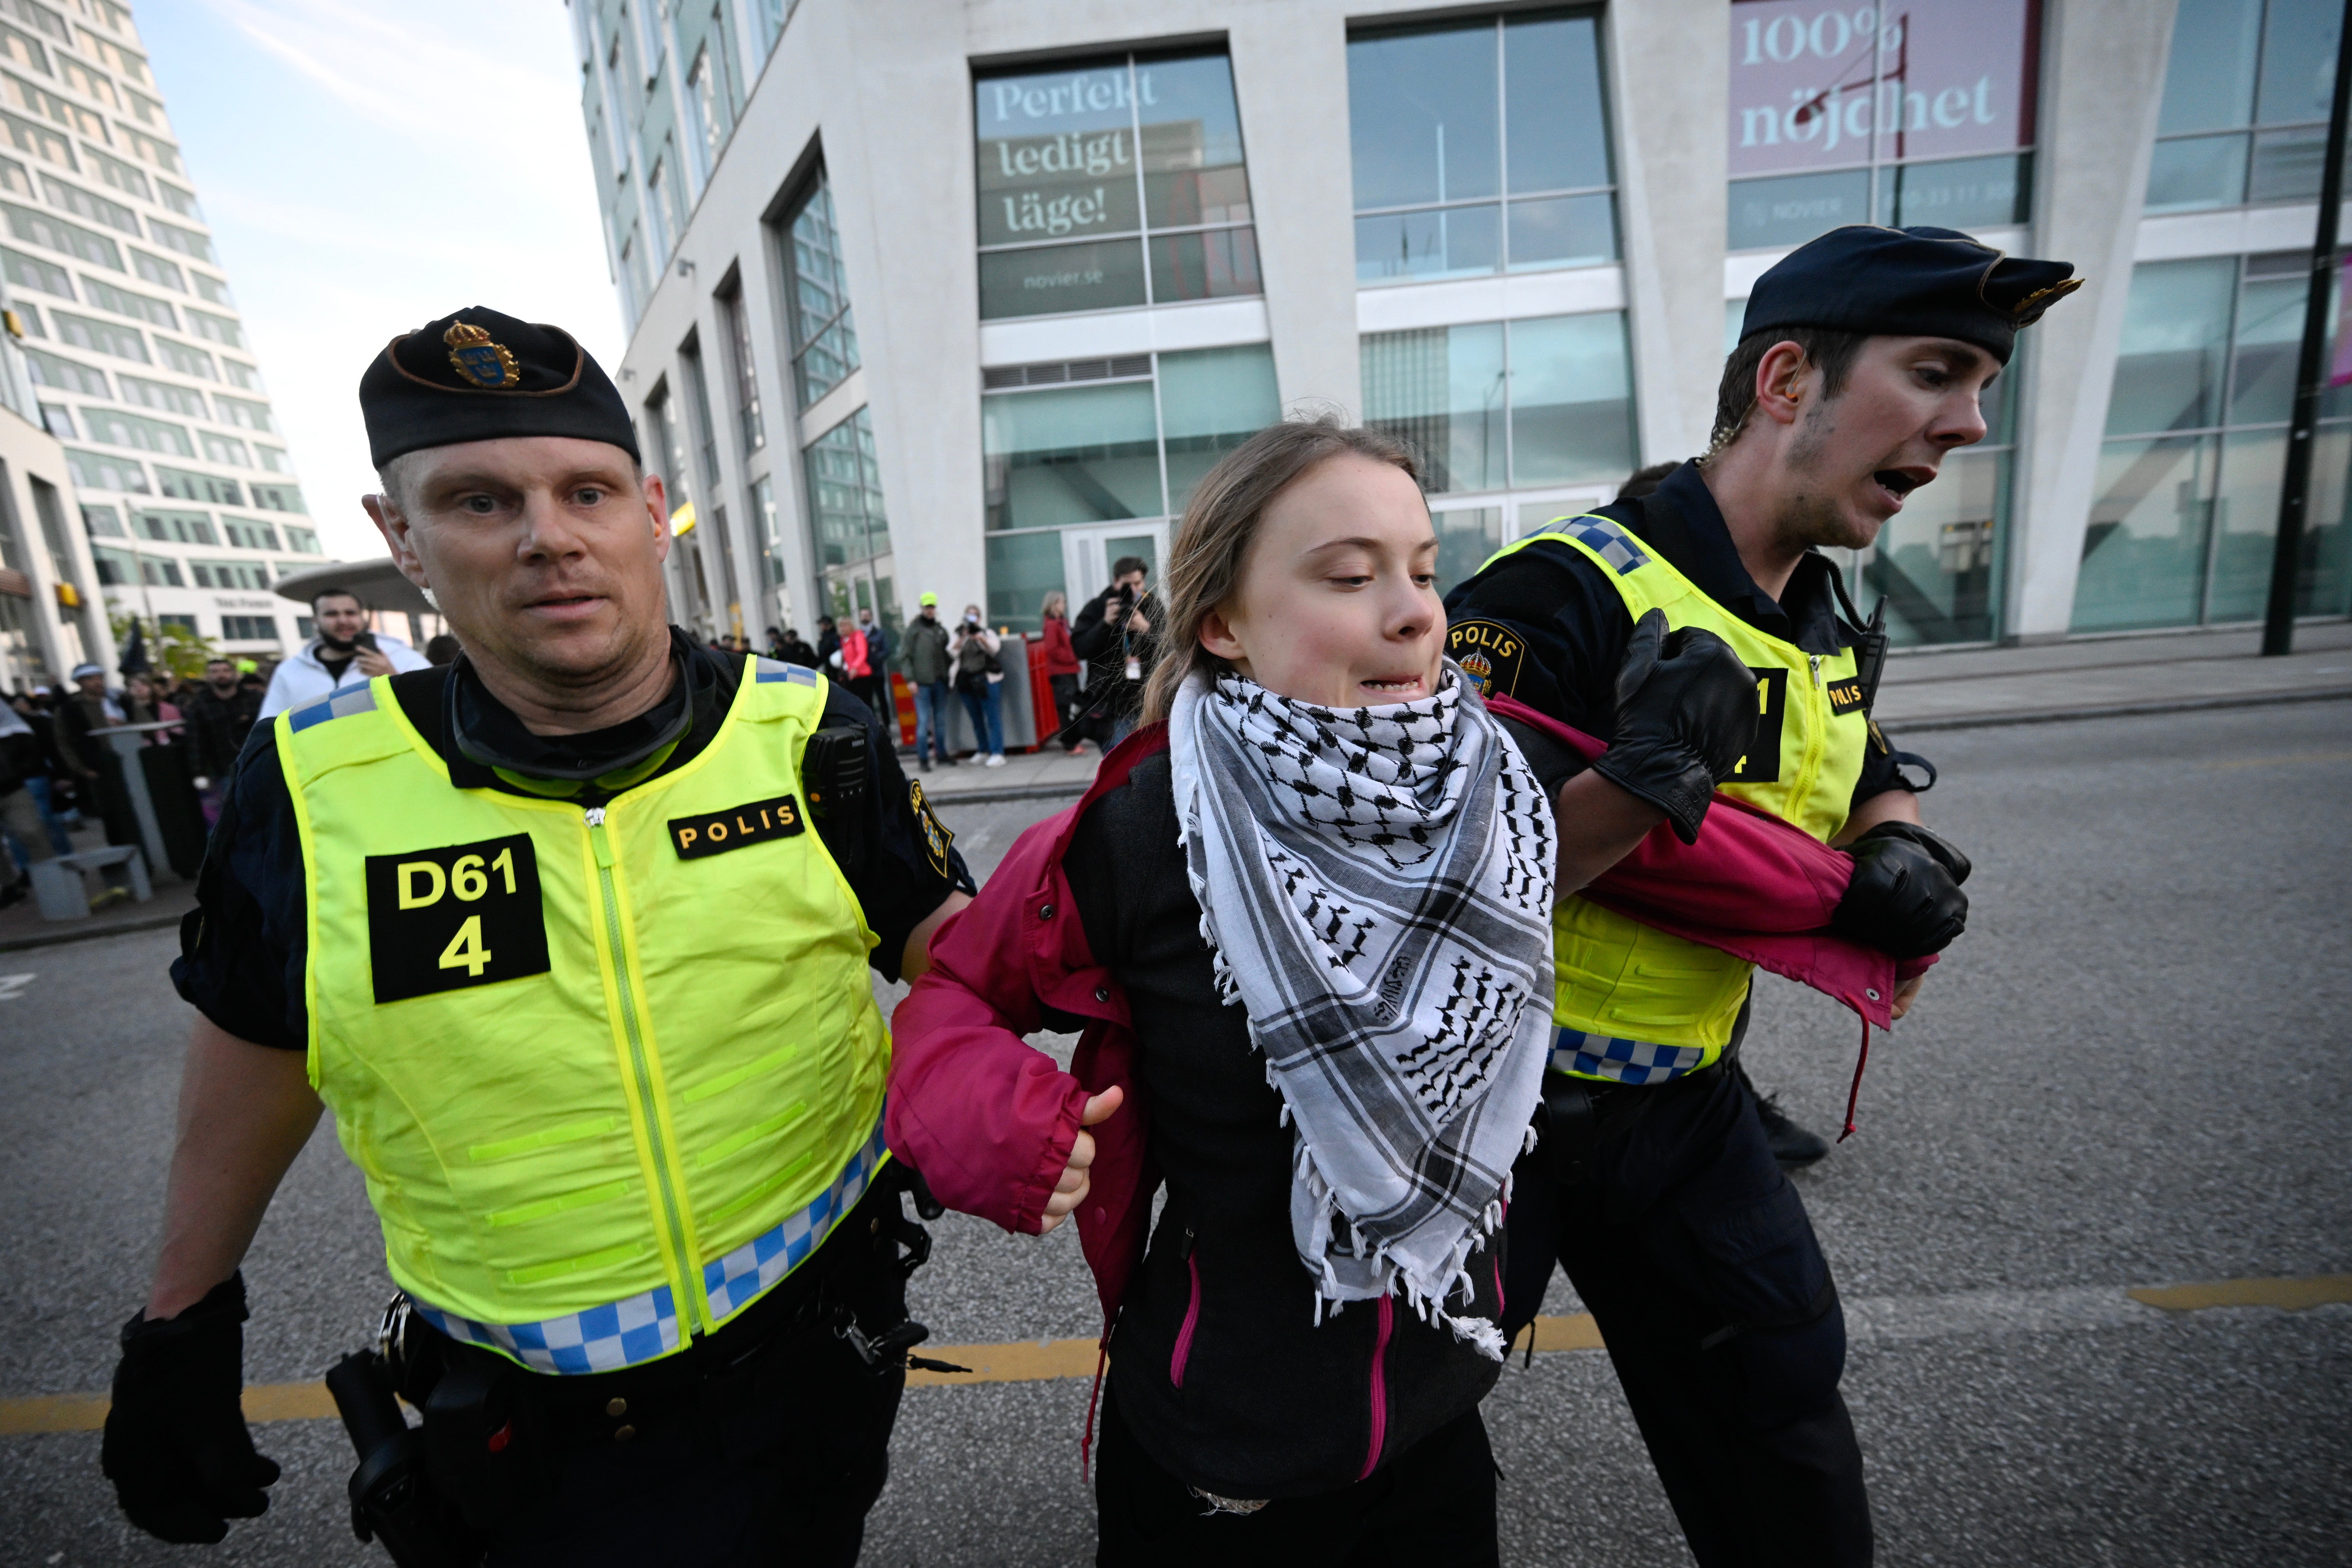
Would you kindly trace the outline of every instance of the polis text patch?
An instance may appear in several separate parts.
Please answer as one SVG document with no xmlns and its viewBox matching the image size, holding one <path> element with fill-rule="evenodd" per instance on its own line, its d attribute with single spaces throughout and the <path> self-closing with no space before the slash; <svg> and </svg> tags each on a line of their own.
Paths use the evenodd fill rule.
<svg viewBox="0 0 2352 1568">
<path fill-rule="evenodd" d="M 705 816 L 669 819 L 667 826 L 676 852 L 681 859 L 696 858 L 725 852 L 771 839 L 792 837 L 805 832 L 805 821 L 796 798 L 789 794 Z"/>
</svg>

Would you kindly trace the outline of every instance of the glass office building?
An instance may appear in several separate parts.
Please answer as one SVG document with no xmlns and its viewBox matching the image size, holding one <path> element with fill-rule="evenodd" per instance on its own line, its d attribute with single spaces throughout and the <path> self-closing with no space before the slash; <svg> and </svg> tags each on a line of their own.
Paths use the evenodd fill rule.
<svg viewBox="0 0 2352 1568">
<path fill-rule="evenodd" d="M 1163 560 L 1173 521 L 1218 454 L 1288 410 L 1335 409 L 1405 438 L 1420 452 L 1448 582 L 1523 531 L 1610 498 L 1632 468 L 1704 448 L 1720 367 L 1756 278 L 1792 247 L 1839 224 L 1943 225 L 2010 252 L 2067 257 L 2087 285 L 2032 333 L 1987 402 L 1988 430 L 1845 566 L 1909 647 L 2245 623 L 2263 609 L 2340 8 L 2324 0 L 2183 0 L 2166 15 L 2068 28 L 2071 0 L 1920 0 L 1901 9 L 1799 0 L 1644 0 L 1640 5 L 1205 5 L 1170 20 L 1146 5 L 969 0 L 572 0 L 583 100 L 613 274 L 633 334 L 621 379 L 695 524 L 672 559 L 673 610 L 710 634 L 871 610 L 895 623 L 924 591 L 1030 630 L 1048 593 L 1089 597 L 1121 555 Z M 2311 616 L 2346 615 L 2352 400 L 2324 428 L 2301 605 Z"/>
<path fill-rule="evenodd" d="M 85 605 L 196 632 L 232 654 L 284 655 L 309 635 L 308 619 L 268 590 L 277 577 L 324 561 L 294 466 L 129 8 L 112 0 L 5 0 L 0 10 L 0 272 L 7 280 L 8 324 L 47 430 L 64 446 L 75 515 L 38 522 L 79 533 L 90 565 L 75 587 Z M 86 648 L 100 646 L 94 626 L 80 637 Z"/>
</svg>

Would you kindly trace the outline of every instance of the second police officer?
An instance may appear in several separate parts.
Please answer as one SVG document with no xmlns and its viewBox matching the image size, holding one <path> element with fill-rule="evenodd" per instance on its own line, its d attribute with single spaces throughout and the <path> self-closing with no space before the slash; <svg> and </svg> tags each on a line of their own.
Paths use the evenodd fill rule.
<svg viewBox="0 0 2352 1568">
<path fill-rule="evenodd" d="M 433 595 L 467 650 L 456 666 L 383 678 L 295 709 L 257 731 L 240 760 L 173 974 L 201 1015 L 188 1055 L 163 1243 L 147 1304 L 126 1326 L 102 1459 L 131 1522 L 169 1541 L 219 1541 L 228 1519 L 260 1514 L 278 1467 L 255 1453 L 238 1408 L 246 1250 L 279 1181 L 325 1107 L 364 1177 L 407 1317 L 387 1336 L 400 1391 L 423 1411 L 426 1472 L 491 1563 L 686 1562 L 849 1563 L 884 1478 L 908 1342 L 903 1275 L 921 1255 L 879 1129 L 888 1040 L 868 977 L 919 973 L 930 934 L 971 889 L 961 862 L 867 709 L 803 667 L 717 656 L 666 625 L 661 567 L 671 542 L 663 480 L 643 471 L 628 412 L 599 365 L 565 331 L 471 307 L 394 340 L 367 367 L 360 396 L 383 492 L 367 504 L 404 574 Z"/>
<path fill-rule="evenodd" d="M 2065 263 L 2009 258 L 1951 230 L 1840 228 L 1796 250 L 1758 280 L 1723 376 L 1710 452 L 1668 475 L 1650 495 L 1555 523 L 1503 552 L 1448 597 L 1451 648 L 1486 689 L 1591 735 L 1611 734 L 1618 669 L 1636 622 L 1652 610 L 1727 640 L 1757 678 L 1757 738 L 1724 791 L 1853 856 L 1853 875 L 1832 921 L 1839 935 L 1907 960 L 1948 942 L 1965 920 L 1965 858 L 1922 827 L 1913 788 L 1869 714 L 1884 635 L 1853 611 L 1827 548 L 1866 548 L 1951 451 L 1984 437 L 1981 395 L 2010 360 L 2016 332 L 2076 286 Z M 1701 1565 L 1867 1563 L 1873 1540 L 1858 1444 L 1838 1388 L 1846 1341 L 1831 1275 L 1796 1191 L 1780 1171 L 1734 1060 L 1748 1021 L 1751 964 L 1575 897 L 1564 874 L 1555 921 L 1558 997 L 1547 1137 L 1522 1171 L 1509 1215 L 1508 1332 L 1533 1318 L 1557 1258 L 1596 1320 L 1678 1521 Z M 1601 825 L 1561 814 L 1564 866 Z M 1918 990 L 1916 973 L 1890 999 L 1898 1017 Z M 1557 791 L 1572 758 L 1545 781 Z"/>
</svg>

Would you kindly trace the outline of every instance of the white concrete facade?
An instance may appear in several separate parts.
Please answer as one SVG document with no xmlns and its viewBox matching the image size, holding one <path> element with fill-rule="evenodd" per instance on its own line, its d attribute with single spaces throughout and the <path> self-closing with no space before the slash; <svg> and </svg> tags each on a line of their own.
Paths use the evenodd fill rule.
<svg viewBox="0 0 2352 1568">
<path fill-rule="evenodd" d="M 1706 446 L 1725 348 L 1726 311 L 1786 249 L 1727 249 L 1734 26 L 1751 8 L 1714 0 L 1633 0 L 1575 10 L 1599 24 L 1619 246 L 1612 262 L 1415 282 L 1360 283 L 1349 132 L 1349 39 L 1369 26 L 1540 14 L 1531 7 L 1433 7 L 1422 0 L 572 0 L 613 267 L 633 324 L 618 382 L 635 408 L 683 385 L 697 348 L 715 416 L 714 473 L 695 483 L 723 503 L 730 541 L 703 557 L 733 564 L 706 632 L 789 622 L 807 632 L 821 608 L 803 449 L 861 406 L 870 421 L 902 615 L 929 588 L 950 605 L 981 599 L 989 571 L 982 380 L 991 369 L 1268 343 L 1281 406 L 1363 411 L 1362 335 L 1621 311 L 1631 358 L 1633 456 L 1643 463 L 1687 457 Z M 2165 216 L 2143 216 L 2175 0 L 2043 0 L 2032 69 L 2031 219 L 1977 228 L 1988 244 L 2073 260 L 2086 285 L 2030 333 L 2012 378 L 2020 409 L 1999 500 L 1991 603 L 1977 634 L 1919 640 L 2038 639 L 2066 635 L 2099 484 L 2109 396 L 2135 261 L 2308 248 L 2315 210 L 2306 200 Z M 1231 61 L 1263 292 L 1186 302 L 982 321 L 973 82 L 992 71 L 1187 46 L 1222 47 Z M 821 159 L 830 185 L 860 366 L 810 410 L 796 415 L 779 215 Z M 696 58 L 730 59 L 740 97 L 713 158 L 659 161 L 687 135 Z M 757 450 L 734 434 L 727 365 L 730 299 L 740 299 L 767 440 Z M 1603 500 L 1614 488 L 1596 478 L 1432 499 L 1435 506 L 1528 509 Z M 646 178 L 657 167 L 688 198 L 672 247 L 660 247 Z M 781 588 L 760 581 L 764 524 L 751 498 L 763 479 L 772 500 Z M 1074 604 L 1100 584 L 1068 582 Z M 659 5 L 653 30 L 631 8 Z M 674 574 L 673 607 L 692 603 Z"/>
</svg>

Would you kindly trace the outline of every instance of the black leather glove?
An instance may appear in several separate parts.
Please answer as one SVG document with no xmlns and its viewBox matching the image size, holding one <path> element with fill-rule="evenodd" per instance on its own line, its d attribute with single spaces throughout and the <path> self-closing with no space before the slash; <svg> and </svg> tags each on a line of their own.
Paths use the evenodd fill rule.
<svg viewBox="0 0 2352 1568">
<path fill-rule="evenodd" d="M 265 1489 L 279 1478 L 279 1466 L 256 1453 L 241 1410 L 242 1324 L 247 1314 L 242 1275 L 236 1273 L 174 1318 L 153 1322 L 136 1313 L 121 1331 L 122 1357 L 116 1371 L 101 1449 L 102 1472 L 114 1482 L 120 1505 L 131 1523 L 151 1535 L 178 1543 L 216 1543 L 225 1538 L 228 1518 L 257 1518 L 268 1508 Z"/>
<path fill-rule="evenodd" d="M 1730 775 L 1755 740 L 1757 729 L 1756 677 L 1725 641 L 1701 627 L 1670 631 L 1664 612 L 1653 608 L 1638 621 L 1617 675 L 1616 735 L 1592 767 L 1621 787 L 1664 811 L 1683 843 L 1695 842 L 1714 788 Z"/>
<path fill-rule="evenodd" d="M 1858 837 L 1846 850 L 1856 865 L 1849 888 L 1832 916 L 1832 928 L 1843 936 L 1905 960 L 1940 952 L 1964 931 L 1969 902 L 1960 888 L 1972 868 L 1967 857 L 1948 842 L 1917 824 L 1897 821 L 1879 824 Z"/>
</svg>

